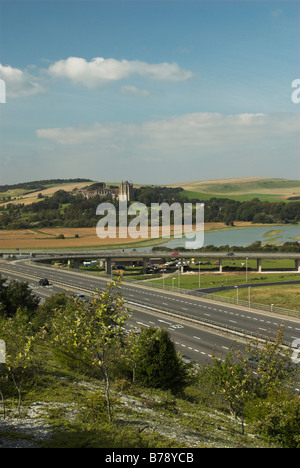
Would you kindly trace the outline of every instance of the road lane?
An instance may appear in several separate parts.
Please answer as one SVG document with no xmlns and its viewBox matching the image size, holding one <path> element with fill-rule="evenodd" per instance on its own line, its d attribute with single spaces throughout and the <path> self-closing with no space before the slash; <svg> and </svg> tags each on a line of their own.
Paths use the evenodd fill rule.
<svg viewBox="0 0 300 468">
<path fill-rule="evenodd" d="M 282 322 L 281 318 L 260 314 L 253 312 L 218 305 L 209 302 L 169 293 L 146 289 L 139 286 L 123 285 L 122 292 L 128 296 L 127 301 L 141 299 L 150 298 L 149 309 L 143 309 L 130 305 L 131 316 L 127 323 L 129 327 L 149 326 L 164 327 L 168 330 L 178 350 L 184 359 L 194 361 L 201 365 L 211 363 L 213 352 L 219 357 L 224 358 L 231 346 L 239 346 L 243 349 L 243 343 L 238 344 L 238 340 L 231 336 L 207 329 L 202 326 L 188 322 L 181 318 L 168 316 L 153 310 L 153 303 L 158 301 L 158 305 L 163 303 L 167 304 L 168 308 L 174 311 L 175 301 L 181 309 L 200 313 L 204 316 L 211 316 L 212 312 L 218 312 L 218 318 L 227 314 L 232 322 L 245 323 L 235 319 L 248 319 L 257 324 L 257 330 L 262 329 L 266 330 L 268 325 L 276 326 Z M 105 288 L 107 280 L 66 272 L 61 272 L 58 276 L 56 271 L 48 269 L 28 267 L 23 265 L 3 264 L 0 260 L 0 274 L 8 278 L 27 281 L 37 295 L 44 299 L 58 292 L 69 290 L 70 293 L 81 292 L 83 288 L 87 288 L 91 292 L 85 294 L 91 298 L 97 287 L 100 291 Z M 296 339 L 300 336 L 300 321 L 285 319 L 286 333 L 288 337 Z M 43 277 L 51 278 L 52 285 L 43 287 L 38 285 L 38 279 Z M 184 301 L 190 301 L 189 305 Z"/>
<path fill-rule="evenodd" d="M 186 295 L 163 291 L 128 283 L 122 283 L 122 294 L 127 301 L 131 301 L 137 304 L 143 304 L 149 307 L 171 311 L 178 314 L 185 314 L 196 317 L 202 320 L 206 320 L 226 327 L 239 329 L 251 334 L 255 334 L 270 335 L 275 334 L 281 324 L 285 324 L 285 340 L 291 342 L 300 336 L 300 319 L 288 319 L 268 314 L 223 304 L 216 303 Z M 52 284 L 61 283 L 67 288 L 73 288 L 78 292 L 103 290 L 107 282 L 107 279 L 84 274 L 84 273 L 56 270 L 50 267 L 46 268 L 37 264 L 28 265 L 20 261 L 12 263 L 0 262 L 0 271 L 14 273 L 19 276 L 29 275 L 33 275 L 37 282 L 38 278 L 47 277 Z"/>
</svg>

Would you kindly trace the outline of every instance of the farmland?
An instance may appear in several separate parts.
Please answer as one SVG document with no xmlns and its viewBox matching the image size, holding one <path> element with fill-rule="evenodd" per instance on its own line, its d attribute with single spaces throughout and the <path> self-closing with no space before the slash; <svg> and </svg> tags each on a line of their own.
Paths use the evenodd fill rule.
<svg viewBox="0 0 300 468">
<path fill-rule="evenodd" d="M 113 248 L 125 246 L 129 247 L 153 245 L 161 243 L 161 239 L 150 239 L 135 241 L 129 237 L 126 239 L 115 238 L 99 239 L 96 233 L 96 226 L 92 228 L 52 228 L 34 229 L 12 230 L 0 230 L 0 249 L 50 249 L 73 248 L 95 248 L 99 249 L 108 247 Z M 224 229 L 224 223 L 206 223 L 205 229 L 208 230 Z M 244 222 L 236 223 L 240 227 L 251 226 L 251 223 Z"/>
<path fill-rule="evenodd" d="M 189 198 L 200 198 L 204 200 L 214 197 L 219 198 L 223 197 L 236 200 L 243 201 L 251 200 L 253 198 L 258 198 L 263 201 L 287 200 L 292 197 L 300 197 L 300 180 L 261 178 L 237 178 L 235 179 L 227 179 L 200 181 L 191 181 L 173 184 L 168 184 L 165 186 L 170 188 L 179 187 L 183 188 L 183 194 Z M 92 181 L 69 181 L 68 180 L 58 183 L 52 183 L 44 184 L 40 182 L 30 183 L 28 188 L 25 184 L 19 184 L 5 189 L 5 186 L 0 187 L 0 204 L 7 204 L 7 198 L 10 197 L 9 203 L 19 203 L 30 204 L 38 201 L 38 195 L 45 197 L 51 197 L 56 191 L 61 190 L 70 191 L 77 187 L 79 189 L 95 183 Z M 134 187 L 141 187 L 141 184 L 135 183 Z"/>
<path fill-rule="evenodd" d="M 162 240 L 156 239 L 136 240 L 128 239 L 108 238 L 101 241 L 96 234 L 96 225 L 100 218 L 96 214 L 97 207 L 102 199 L 95 198 L 88 200 L 81 196 L 75 197 L 68 193 L 73 189 L 90 185 L 93 181 L 80 179 L 60 180 L 53 180 L 32 182 L 0 187 L 0 249 L 22 249 L 93 248 L 149 246 L 158 244 Z M 276 224 L 298 224 L 300 220 L 300 202 L 296 200 L 300 193 L 300 182 L 291 180 L 258 178 L 243 178 L 193 182 L 161 187 L 135 185 L 133 201 L 144 203 L 149 209 L 152 203 L 169 203 L 178 202 L 182 204 L 192 199 L 205 201 L 205 230 L 230 228 L 230 226 L 241 227 L 264 225 L 273 225 L 274 239 L 277 235 Z M 260 194 L 263 201 L 259 201 Z M 281 202 L 277 202 L 277 197 Z"/>
<path fill-rule="evenodd" d="M 80 189 L 87 186 L 91 184 L 91 182 L 64 182 L 66 183 L 54 184 L 49 184 L 49 186 L 44 186 L 39 190 L 36 189 L 32 191 L 24 188 L 18 187 L 12 187 L 11 189 L 0 191 L 0 205 L 7 205 L 7 199 L 10 198 L 9 203 L 17 204 L 21 203 L 27 205 L 39 201 L 39 196 L 43 198 L 53 196 L 53 194 L 59 190 L 63 190 L 68 192 L 73 190 L 76 188 Z"/>
<path fill-rule="evenodd" d="M 241 201 L 245 201 L 257 198 L 263 201 L 268 201 L 287 200 L 292 197 L 300 197 L 300 181 L 296 180 L 261 178 L 239 178 L 237 179 L 230 179 L 214 180 L 177 183 L 176 186 L 181 186 L 184 190 L 183 194 L 189 198 L 200 198 L 204 200 L 214 197 L 219 198 L 226 198 Z M 176 187 L 172 183 L 169 187 Z"/>
</svg>

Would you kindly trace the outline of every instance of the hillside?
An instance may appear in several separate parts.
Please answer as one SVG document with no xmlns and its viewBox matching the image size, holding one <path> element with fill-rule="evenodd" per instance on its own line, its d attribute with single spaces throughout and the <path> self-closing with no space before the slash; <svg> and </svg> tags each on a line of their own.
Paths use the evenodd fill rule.
<svg viewBox="0 0 300 468">
<path fill-rule="evenodd" d="M 116 420 L 109 425 L 102 410 L 94 421 L 87 409 L 100 393 L 104 398 L 104 386 L 95 381 L 85 380 L 77 381 L 67 374 L 63 374 L 59 377 L 52 373 L 47 380 L 47 397 L 41 389 L 36 389 L 37 401 L 27 401 L 22 410 L 22 418 L 12 417 L 0 420 L 1 448 L 95 448 L 136 449 L 149 448 L 178 450 L 184 448 L 194 449 L 209 448 L 283 448 L 274 441 L 270 442 L 256 432 L 253 426 L 248 426 L 244 435 L 241 434 L 241 422 L 230 415 L 227 411 L 213 408 L 203 402 L 199 390 L 191 387 L 183 398 L 173 396 L 170 392 L 136 387 L 130 388 L 127 381 L 119 381 L 113 387 L 113 398 L 117 403 L 114 408 Z M 118 387 L 127 385 L 124 391 Z"/>
<path fill-rule="evenodd" d="M 218 198 L 223 197 L 241 201 L 245 201 L 256 197 L 263 201 L 287 200 L 291 197 L 300 197 L 300 180 L 293 180 L 276 178 L 238 178 L 234 179 L 226 179 L 188 182 L 167 185 L 170 187 L 180 186 L 185 190 L 184 194 L 190 198 L 197 198 L 208 199 L 214 197 Z"/>
<path fill-rule="evenodd" d="M 201 181 L 195 181 L 164 185 L 169 188 L 176 187 L 181 187 L 185 190 L 181 193 L 190 199 L 197 198 L 203 200 L 214 198 L 226 198 L 241 201 L 246 201 L 254 198 L 258 198 L 262 201 L 268 201 L 287 200 L 291 198 L 300 197 L 300 180 L 293 180 L 276 178 L 238 178 L 234 179 L 225 179 Z M 64 180 L 57 179 L 51 180 L 22 183 L 12 185 L 0 186 L 0 206 L 8 202 L 15 204 L 22 203 L 26 205 L 39 201 L 38 196 L 47 197 L 51 197 L 56 191 L 61 190 L 70 191 L 77 187 L 78 189 L 98 182 L 87 179 L 66 179 Z M 135 183 L 134 187 L 141 187 L 141 184 Z M 144 184 L 144 186 L 150 186 L 150 184 Z"/>
<path fill-rule="evenodd" d="M 0 363 L 1 377 L 0 424 L 0 448 L 168 448 L 261 448 L 265 447 L 299 448 L 299 420 L 300 402 L 295 388 L 298 382 L 289 352 L 282 349 L 283 335 L 280 326 L 275 337 L 262 342 L 262 337 L 253 338 L 248 346 L 233 340 L 231 350 L 225 351 L 215 349 L 206 362 L 196 364 L 178 352 L 180 344 L 174 341 L 166 327 L 137 326 L 119 293 L 120 283 L 110 282 L 102 293 L 96 292 L 91 300 L 79 301 L 70 292 L 53 295 L 41 303 L 26 282 L 17 284 L 0 277 L 1 307 L 1 338 L 5 343 L 6 362 Z M 253 366 L 253 357 L 261 363 L 259 367 Z"/>
<path fill-rule="evenodd" d="M 25 183 L 21 183 L 12 185 L 6 185 L 0 186 L 0 205 L 6 204 L 7 202 L 15 204 L 22 203 L 26 205 L 36 202 L 39 200 L 38 196 L 47 197 L 45 196 L 51 197 L 56 191 L 60 190 L 71 191 L 75 188 L 82 188 L 93 183 L 93 181 L 86 179 L 54 179 L 52 180 L 44 180 Z"/>
</svg>

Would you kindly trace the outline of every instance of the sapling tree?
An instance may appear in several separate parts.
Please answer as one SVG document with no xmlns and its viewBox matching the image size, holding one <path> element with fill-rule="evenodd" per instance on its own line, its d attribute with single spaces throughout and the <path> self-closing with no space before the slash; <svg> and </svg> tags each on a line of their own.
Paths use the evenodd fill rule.
<svg viewBox="0 0 300 468">
<path fill-rule="evenodd" d="M 290 357 L 291 352 L 283 346 L 283 328 L 280 326 L 274 338 L 269 337 L 263 340 L 258 337 L 253 339 L 246 345 L 244 350 L 232 347 L 228 352 L 224 359 L 220 359 L 213 355 L 213 372 L 214 380 L 220 393 L 228 405 L 230 412 L 236 417 L 241 417 L 243 425 L 244 419 L 244 408 L 247 401 L 251 398 L 264 398 L 272 391 L 277 391 L 291 383 L 296 373 L 296 369 Z"/>
<path fill-rule="evenodd" d="M 255 338 L 248 343 L 243 361 L 252 377 L 254 376 L 254 386 L 255 394 L 260 397 L 266 396 L 270 391 L 282 388 L 286 388 L 293 383 L 294 378 L 297 372 L 297 366 L 292 362 L 290 349 L 284 346 L 284 327 L 279 325 L 277 332 L 274 337 L 268 337 L 261 341 L 259 337 Z"/>
<path fill-rule="evenodd" d="M 16 389 L 18 396 L 18 414 L 20 418 L 22 395 L 22 385 L 27 372 L 33 369 L 35 360 L 35 355 L 33 351 L 35 340 L 35 335 L 33 332 L 32 325 L 25 313 L 20 309 L 18 309 L 15 315 L 1 322 L 1 335 L 4 339 L 6 347 L 5 363 L 1 365 L 1 378 L 2 382 L 9 379 L 12 381 Z M 2 393 L 3 410 L 4 408 L 4 397 Z"/>
<path fill-rule="evenodd" d="M 128 316 L 127 310 L 124 307 L 124 301 L 120 294 L 120 282 L 119 281 L 108 283 L 106 289 L 101 293 L 96 293 L 91 302 L 79 302 L 75 299 L 70 299 L 65 307 L 57 311 L 52 318 L 50 326 L 51 332 L 51 343 L 59 357 L 67 362 L 68 364 L 102 378 L 104 383 L 108 417 L 110 422 L 112 420 L 110 392 L 110 369 L 113 359 L 114 348 L 119 344 L 123 331 L 123 326 Z"/>
</svg>

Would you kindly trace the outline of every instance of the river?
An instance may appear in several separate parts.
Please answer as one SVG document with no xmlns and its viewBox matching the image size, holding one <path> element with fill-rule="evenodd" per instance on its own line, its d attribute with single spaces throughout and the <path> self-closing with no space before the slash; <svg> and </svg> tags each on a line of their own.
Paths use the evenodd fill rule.
<svg viewBox="0 0 300 468">
<path fill-rule="evenodd" d="M 224 245 L 235 246 L 247 246 L 256 241 L 260 241 L 264 244 L 271 244 L 280 245 L 286 242 L 300 241 L 300 225 L 277 225 L 271 226 L 269 225 L 265 227 L 233 228 L 226 230 L 206 232 L 204 236 L 204 247 L 210 245 L 220 246 Z M 164 246 L 172 248 L 181 247 L 185 247 L 185 238 L 180 239 L 173 239 L 163 244 Z M 151 250 L 151 248 L 145 248 L 142 250 Z"/>
</svg>

